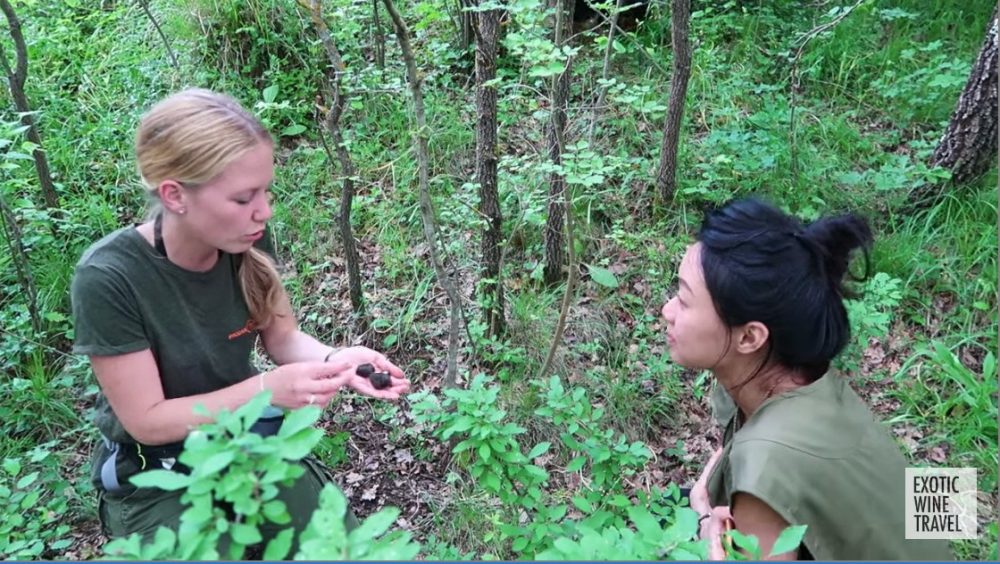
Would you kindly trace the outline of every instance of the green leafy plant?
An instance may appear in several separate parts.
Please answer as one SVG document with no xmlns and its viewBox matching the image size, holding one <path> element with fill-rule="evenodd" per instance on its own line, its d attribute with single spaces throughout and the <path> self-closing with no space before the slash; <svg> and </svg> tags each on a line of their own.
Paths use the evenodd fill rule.
<svg viewBox="0 0 1000 564">
<path fill-rule="evenodd" d="M 909 72 L 889 69 L 872 83 L 873 90 L 890 102 L 892 107 L 903 119 L 926 118 L 929 108 L 940 111 L 953 105 L 952 95 L 964 85 L 969 75 L 970 65 L 968 61 L 958 60 L 943 51 L 944 41 L 935 40 L 918 47 L 905 49 L 900 53 L 901 65 L 904 69 L 913 68 Z"/>
<path fill-rule="evenodd" d="M 566 467 L 566 472 L 580 472 L 589 461 L 589 487 L 572 495 L 569 504 L 560 502 L 544 490 L 550 476 L 547 471 L 530 462 L 548 453 L 552 445 L 548 442 L 537 443 L 528 453 L 523 453 L 517 439 L 526 429 L 506 420 L 506 411 L 495 406 L 500 388 L 489 384 L 489 380 L 481 374 L 475 377 L 467 390 L 445 389 L 443 400 L 425 391 L 411 396 L 414 417 L 417 422 L 431 427 L 433 433 L 443 440 L 463 439 L 452 448 L 457 460 L 483 490 L 497 497 L 507 509 L 499 522 L 500 540 L 510 539 L 512 552 L 530 555 L 551 544 L 553 538 L 574 533 L 577 524 L 566 517 L 570 504 L 585 516 L 581 524 L 594 529 L 615 525 L 624 527 L 623 513 L 634 504 L 622 492 L 622 479 L 633 473 L 652 456 L 641 442 L 629 443 L 624 437 L 596 426 L 603 415 L 602 410 L 593 410 L 581 387 L 568 394 L 557 377 L 553 377 L 541 387 L 545 405 L 535 410 L 537 415 L 563 429 L 560 435 L 564 446 L 576 454 Z"/>
<path fill-rule="evenodd" d="M 552 511 L 544 507 L 543 488 L 549 477 L 548 472 L 530 461 L 547 452 L 551 444 L 542 442 L 524 454 L 516 437 L 526 432 L 524 427 L 505 421 L 507 412 L 495 406 L 499 390 L 498 386 L 488 386 L 489 380 L 481 374 L 475 377 L 467 390 L 447 389 L 443 401 L 426 392 L 411 395 L 413 414 L 416 421 L 432 425 L 437 436 L 446 441 L 456 437 L 465 437 L 453 447 L 452 452 L 480 487 L 498 498 L 516 514 L 525 509 L 546 518 L 523 527 L 509 522 L 501 526 L 505 536 L 515 537 L 512 548 L 516 552 L 526 551 L 542 542 L 550 532 L 550 521 L 558 521 L 565 513 L 565 509 Z"/>
<path fill-rule="evenodd" d="M 904 416 L 896 419 L 909 419 L 931 424 L 940 431 L 936 438 L 945 442 L 980 469 L 985 491 L 996 488 L 998 389 L 996 356 L 992 350 L 983 354 L 981 374 L 976 373 L 964 364 L 950 348 L 938 341 L 933 341 L 921 347 L 903 365 L 894 377 L 895 381 L 911 389 L 909 393 L 896 394 L 904 402 Z M 923 365 L 916 369 L 918 363 Z"/>
<path fill-rule="evenodd" d="M 70 526 L 67 522 L 69 491 L 72 487 L 58 472 L 60 464 L 48 448 L 36 448 L 24 458 L 4 458 L 0 475 L 0 558 L 22 560 L 48 558 L 71 545 Z"/>
<path fill-rule="evenodd" d="M 582 469 L 589 460 L 593 486 L 600 496 L 619 490 L 623 479 L 631 475 L 653 457 L 646 445 L 638 441 L 629 442 L 625 436 L 610 429 L 602 429 L 599 425 L 604 415 L 603 409 L 594 408 L 584 388 L 566 389 L 558 377 L 553 376 L 540 388 L 546 403 L 535 410 L 535 414 L 565 430 L 560 435 L 563 444 L 572 452 L 580 454 L 573 457 L 566 468 L 566 472 L 576 472 Z"/>
<path fill-rule="evenodd" d="M 538 552 L 536 560 L 587 560 L 610 561 L 625 560 L 644 561 L 670 559 L 675 560 L 704 560 L 707 554 L 705 542 L 697 540 L 698 532 L 698 516 L 696 512 L 686 507 L 677 508 L 673 521 L 668 527 L 647 509 L 635 505 L 627 509 L 631 528 L 613 525 L 597 529 L 581 525 L 573 537 L 560 537 L 553 540 L 551 548 Z"/>
<path fill-rule="evenodd" d="M 160 527 L 151 543 L 142 543 L 139 534 L 113 541 L 104 548 L 111 558 L 164 559 L 218 559 L 219 547 L 228 545 L 227 557 L 240 560 L 247 547 L 262 542 L 261 527 L 269 522 L 282 527 L 292 521 L 284 502 L 277 498 L 280 486 L 289 486 L 306 471 L 296 462 L 309 454 L 323 433 L 313 426 L 322 411 L 317 407 L 309 406 L 289 412 L 276 435 L 265 437 L 248 431 L 268 406 L 271 392 L 263 392 L 233 412 L 221 411 L 213 422 L 189 434 L 178 461 L 192 469 L 190 474 L 158 469 L 146 471 L 132 477 L 130 482 L 139 487 L 154 487 L 170 491 L 185 490 L 180 500 L 189 507 L 182 513 L 178 532 Z M 387 509 L 369 518 L 357 529 L 347 535 L 343 522 L 347 503 L 340 491 L 328 484 L 308 527 L 301 534 L 299 556 L 309 559 L 343 558 L 404 559 L 414 556 L 419 546 L 411 543 L 408 533 L 391 533 L 382 538 L 399 513 L 394 509 Z M 293 543 L 295 531 L 290 527 L 280 531 L 266 545 L 263 556 L 265 560 L 285 559 Z"/>
<path fill-rule="evenodd" d="M 902 281 L 883 272 L 878 272 L 862 285 L 860 298 L 844 301 L 851 327 L 851 340 L 848 346 L 835 361 L 835 366 L 842 370 L 854 372 L 858 370 L 863 352 L 871 340 L 884 338 L 888 334 L 893 318 L 893 313 L 903 298 Z"/>
<path fill-rule="evenodd" d="M 734 542 L 739 549 L 727 549 L 727 554 L 737 560 L 748 560 L 759 561 L 763 559 L 763 555 L 759 541 L 754 535 L 743 534 L 736 529 L 725 533 L 731 543 L 723 542 L 725 547 L 728 543 L 731 548 Z M 768 555 L 770 557 L 792 551 L 799 547 L 807 529 L 805 525 L 788 526 L 779 534 Z"/>
</svg>

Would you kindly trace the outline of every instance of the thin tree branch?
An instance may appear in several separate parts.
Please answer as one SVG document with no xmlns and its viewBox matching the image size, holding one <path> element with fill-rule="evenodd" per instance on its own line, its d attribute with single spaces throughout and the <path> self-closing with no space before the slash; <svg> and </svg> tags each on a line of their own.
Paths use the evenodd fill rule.
<svg viewBox="0 0 1000 564">
<path fill-rule="evenodd" d="M 602 20 L 612 26 L 619 34 L 627 39 L 635 45 L 646 60 L 663 75 L 668 78 L 672 75 L 665 69 L 646 51 L 644 47 L 631 36 L 599 10 L 593 9 L 595 14 L 599 16 Z M 588 1 L 587 3 L 592 9 L 594 5 Z"/>
<path fill-rule="evenodd" d="M 567 183 L 563 177 L 561 191 L 567 239 L 568 273 L 559 315 L 551 343 L 537 377 L 541 379 L 548 377 L 557 351 L 561 344 L 570 306 L 573 300 L 578 267 L 575 259 L 572 201 Z M 563 110 L 554 100 L 550 119 L 555 138 L 555 149 L 560 158 L 564 151 L 564 134 L 565 116 L 558 113 Z M 569 13 L 564 15 L 572 20 L 573 0 L 557 0 L 556 45 L 561 48 L 564 9 L 569 3 Z M 571 73 L 572 59 L 569 59 L 563 73 L 558 77 L 553 79 L 553 87 L 558 89 L 557 82 Z"/>
<path fill-rule="evenodd" d="M 413 100 L 416 128 L 413 134 L 417 148 L 419 199 L 424 235 L 429 247 L 430 258 L 440 284 L 448 295 L 450 304 L 450 316 L 449 343 L 447 361 L 447 370 L 444 383 L 445 387 L 454 387 L 457 381 L 457 360 L 460 325 L 463 318 L 459 296 L 456 286 L 448 274 L 441 256 L 438 253 L 434 209 L 429 190 L 429 161 L 427 145 L 427 127 L 423 96 L 421 88 L 422 78 L 417 69 L 414 53 L 411 45 L 408 27 L 397 10 L 392 0 L 382 0 L 395 28 L 397 39 L 402 52 Z"/>
<path fill-rule="evenodd" d="M 606 82 L 609 71 L 614 34 L 617 27 L 618 18 L 622 9 L 622 0 L 617 0 L 615 10 L 611 17 L 603 61 L 602 72 L 602 82 Z M 588 140 L 592 145 L 595 127 L 600 115 L 608 89 L 607 84 L 603 84 L 600 88 L 598 97 L 595 103 L 593 114 L 588 133 Z"/>
<path fill-rule="evenodd" d="M 150 21 L 159 35 L 165 47 L 174 67 L 176 72 L 180 74 L 181 69 L 178 61 L 167 37 L 148 5 L 148 0 L 139 0 L 140 5 Z"/>
<path fill-rule="evenodd" d="M 789 113 L 790 156 L 793 184 L 798 185 L 799 174 L 796 127 L 795 115 L 798 91 L 800 87 L 800 79 L 798 71 L 799 61 L 808 43 L 820 34 L 833 28 L 867 0 L 858 0 L 855 4 L 844 11 L 831 21 L 816 27 L 804 34 L 798 41 L 798 47 L 791 63 Z"/>
<path fill-rule="evenodd" d="M 365 334 L 369 325 L 367 318 L 360 273 L 360 260 L 355 243 L 351 222 L 351 214 L 353 205 L 355 166 L 344 141 L 340 123 L 347 101 L 347 95 L 342 86 L 342 76 L 345 71 L 344 63 L 322 14 L 322 6 L 320 0 L 312 0 L 306 5 L 304 0 L 300 0 L 300 4 L 308 9 L 314 27 L 334 72 L 329 85 L 332 102 L 323 123 L 333 140 L 336 159 L 334 159 L 329 146 L 321 132 L 324 147 L 332 163 L 339 162 L 343 176 L 343 182 L 338 223 L 348 269 L 349 295 L 361 332 Z"/>
<path fill-rule="evenodd" d="M 8 244 L 17 277 L 27 298 L 27 306 L 34 334 L 40 337 L 42 330 L 42 324 L 37 305 L 37 294 L 33 277 L 27 255 L 22 244 L 22 236 L 13 212 L 0 191 L 0 226 Z"/>
</svg>

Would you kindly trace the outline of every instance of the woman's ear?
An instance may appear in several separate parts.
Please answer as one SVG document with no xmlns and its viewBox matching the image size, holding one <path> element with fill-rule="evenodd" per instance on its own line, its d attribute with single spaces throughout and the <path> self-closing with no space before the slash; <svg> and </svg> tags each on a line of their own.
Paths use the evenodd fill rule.
<svg viewBox="0 0 1000 564">
<path fill-rule="evenodd" d="M 174 213 L 182 214 L 186 211 L 187 203 L 187 196 L 183 187 L 177 182 L 169 179 L 161 181 L 157 188 L 157 193 L 163 207 L 168 211 Z"/>
<path fill-rule="evenodd" d="M 742 354 L 752 354 L 762 349 L 767 342 L 769 337 L 769 331 L 766 325 L 760 322 L 754 321 L 745 324 L 739 329 L 736 341 L 736 351 Z"/>
</svg>

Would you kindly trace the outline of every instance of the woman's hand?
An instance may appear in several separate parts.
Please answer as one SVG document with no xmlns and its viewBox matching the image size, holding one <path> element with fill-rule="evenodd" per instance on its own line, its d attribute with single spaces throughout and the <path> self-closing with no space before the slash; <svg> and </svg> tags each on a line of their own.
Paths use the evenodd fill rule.
<svg viewBox="0 0 1000 564">
<path fill-rule="evenodd" d="M 726 532 L 734 528 L 734 522 L 728 506 L 719 506 L 711 509 L 707 517 L 701 521 L 700 537 L 708 540 L 708 560 L 725 560 L 727 556 L 723 543 L 723 537 Z"/>
<path fill-rule="evenodd" d="M 381 399 L 397 399 L 409 390 L 410 381 L 405 378 L 403 371 L 387 359 L 384 355 L 366 347 L 356 346 L 343 349 L 333 354 L 329 359 L 332 364 L 342 362 L 350 364 L 354 369 L 363 364 L 372 364 L 377 371 L 389 373 L 390 379 L 390 385 L 386 388 L 380 390 L 375 388 L 369 380 L 354 373 L 354 377 L 349 380 L 347 385 L 359 393 Z"/>
<path fill-rule="evenodd" d="M 693 486 L 689 495 L 689 503 L 691 508 L 703 516 L 708 514 L 712 509 L 710 504 L 707 483 L 724 449 L 718 448 L 713 454 L 708 461 L 703 471 Z"/>
<path fill-rule="evenodd" d="M 272 405 L 288 409 L 295 409 L 308 405 L 325 406 L 332 397 L 343 387 L 349 385 L 353 378 L 358 378 L 354 373 L 354 366 L 346 362 L 297 362 L 283 365 L 271 371 L 258 375 L 260 386 L 272 392 Z"/>
</svg>

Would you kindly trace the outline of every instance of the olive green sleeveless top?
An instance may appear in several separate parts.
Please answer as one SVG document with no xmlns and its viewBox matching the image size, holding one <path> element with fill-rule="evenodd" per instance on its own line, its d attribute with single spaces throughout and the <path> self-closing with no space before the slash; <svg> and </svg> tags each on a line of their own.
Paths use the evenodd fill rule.
<svg viewBox="0 0 1000 564">
<path fill-rule="evenodd" d="M 725 426 L 723 455 L 709 479 L 708 488 L 712 506 L 730 505 L 735 493 L 746 493 L 761 499 L 791 525 L 808 525 L 803 543 L 809 555 L 818 560 L 953 560 L 946 541 L 905 540 L 904 470 L 908 465 L 899 447 L 862 400 L 840 376 L 830 373 L 809 385 L 767 399 L 741 428 L 735 404 L 723 387 L 717 385 L 712 398 L 716 414 Z"/>
</svg>

